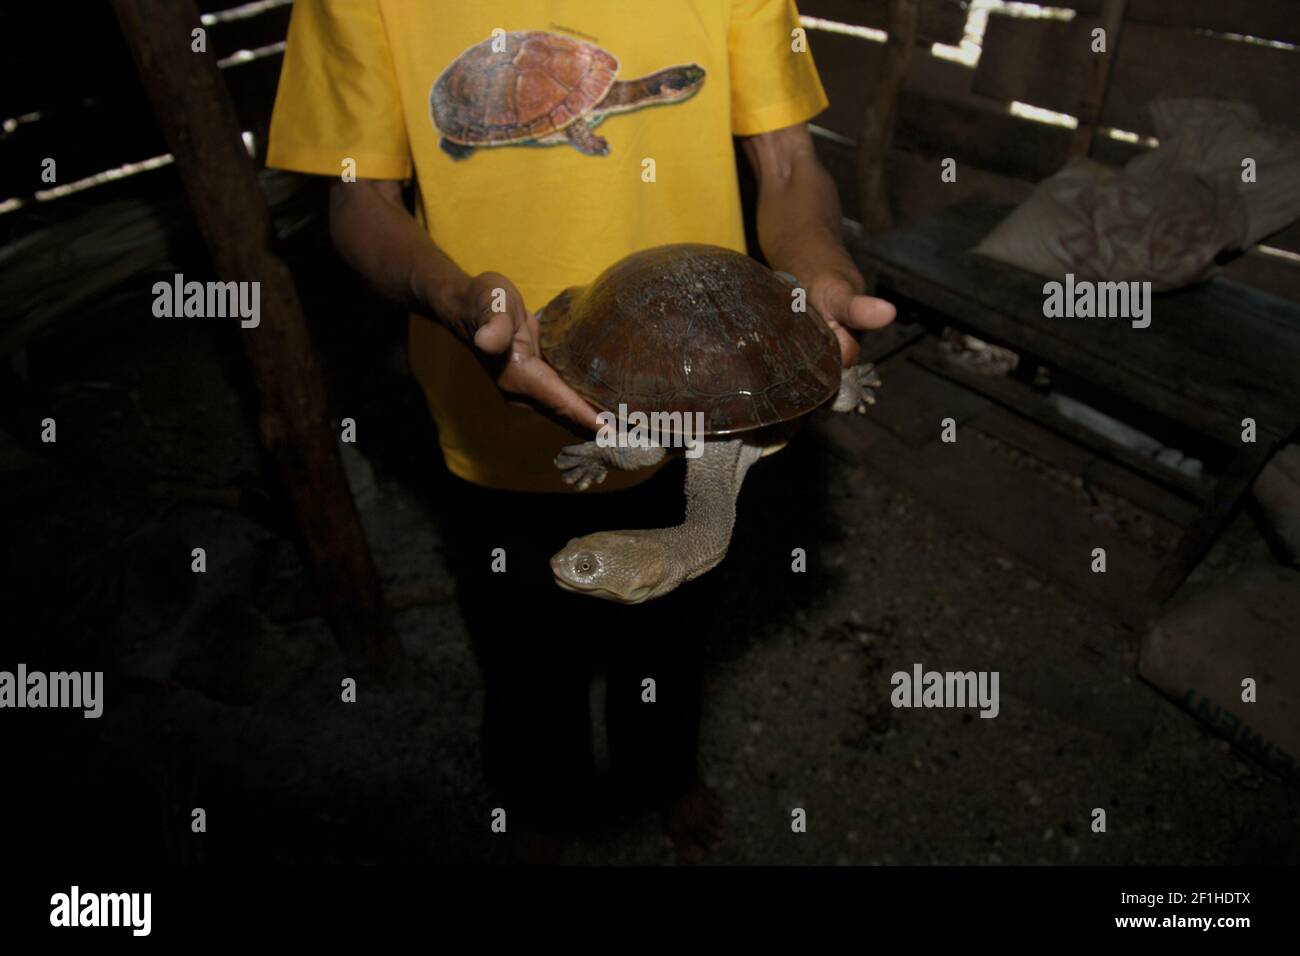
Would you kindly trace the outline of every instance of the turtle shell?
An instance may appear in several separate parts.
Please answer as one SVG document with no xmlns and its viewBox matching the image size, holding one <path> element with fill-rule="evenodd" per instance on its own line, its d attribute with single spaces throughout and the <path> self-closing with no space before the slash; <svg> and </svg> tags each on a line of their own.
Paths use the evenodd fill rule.
<svg viewBox="0 0 1300 956">
<path fill-rule="evenodd" d="M 587 43 L 545 32 L 529 31 L 504 34 L 505 50 L 494 52 L 491 38 L 466 50 L 438 77 L 431 94 L 431 111 L 440 133 L 449 141 L 472 146 L 528 141 L 559 131 L 590 112 L 612 88 L 620 63 L 611 53 Z"/>
<path fill-rule="evenodd" d="M 623 403 L 629 412 L 703 412 L 706 434 L 721 435 L 768 426 L 802 416 L 834 396 L 841 382 L 840 351 L 835 335 L 809 303 L 804 311 L 794 311 L 791 283 L 748 256 L 725 248 L 700 244 L 678 244 L 653 248 L 628 256 L 607 269 L 589 285 L 564 290 L 539 313 L 542 356 L 573 389 L 601 410 L 614 411 Z"/>
</svg>

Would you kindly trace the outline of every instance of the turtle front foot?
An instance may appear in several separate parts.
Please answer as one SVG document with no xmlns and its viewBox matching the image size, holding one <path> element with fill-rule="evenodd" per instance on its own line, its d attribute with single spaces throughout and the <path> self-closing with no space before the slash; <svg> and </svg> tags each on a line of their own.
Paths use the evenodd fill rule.
<svg viewBox="0 0 1300 956">
<path fill-rule="evenodd" d="M 585 491 L 593 484 L 600 484 L 605 480 L 608 469 L 593 442 L 564 446 L 553 462 L 561 472 L 561 478 L 567 484 L 575 487 L 580 491 Z"/>
<path fill-rule="evenodd" d="M 613 445 L 602 445 L 596 442 L 587 442 L 563 447 L 553 462 L 562 472 L 562 480 L 583 492 L 593 484 L 598 484 L 604 481 L 609 468 L 630 471 L 651 467 L 662 461 L 666 454 L 666 449 L 660 446 L 641 447 L 637 446 L 622 447 Z"/>
<path fill-rule="evenodd" d="M 866 414 L 868 406 L 875 403 L 875 389 L 882 385 L 872 362 L 863 364 L 843 370 L 840 390 L 832 405 L 832 410 L 838 412 L 856 411 L 860 414 Z"/>
</svg>

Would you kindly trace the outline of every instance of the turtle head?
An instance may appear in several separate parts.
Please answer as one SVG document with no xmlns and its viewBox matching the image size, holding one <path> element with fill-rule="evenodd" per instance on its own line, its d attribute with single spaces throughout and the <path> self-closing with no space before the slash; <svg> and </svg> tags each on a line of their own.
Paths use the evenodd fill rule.
<svg viewBox="0 0 1300 956">
<path fill-rule="evenodd" d="M 682 576 L 663 541 L 650 532 L 599 532 L 569 541 L 568 545 L 552 557 L 550 564 L 556 583 L 564 589 L 626 604 L 636 604 L 662 596 L 681 583 Z"/>
<path fill-rule="evenodd" d="M 679 73 L 675 76 L 673 85 L 680 90 L 689 90 L 693 92 L 702 84 L 706 76 L 706 71 L 695 63 L 681 67 Z"/>
</svg>

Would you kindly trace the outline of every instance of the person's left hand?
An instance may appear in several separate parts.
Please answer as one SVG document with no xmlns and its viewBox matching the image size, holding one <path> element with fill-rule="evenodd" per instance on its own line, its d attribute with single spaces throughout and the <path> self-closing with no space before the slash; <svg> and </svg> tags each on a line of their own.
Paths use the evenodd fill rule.
<svg viewBox="0 0 1300 956">
<path fill-rule="evenodd" d="M 830 270 L 816 274 L 806 285 L 810 304 L 823 318 L 835 333 L 840 345 L 843 367 L 852 367 L 860 350 L 852 332 L 883 328 L 895 319 L 896 308 L 885 300 L 859 293 L 853 281 L 848 276 L 836 271 Z"/>
</svg>

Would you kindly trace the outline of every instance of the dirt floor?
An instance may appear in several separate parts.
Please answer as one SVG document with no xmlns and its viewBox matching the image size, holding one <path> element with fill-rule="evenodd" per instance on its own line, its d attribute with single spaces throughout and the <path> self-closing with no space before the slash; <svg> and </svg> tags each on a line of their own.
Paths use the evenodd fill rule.
<svg viewBox="0 0 1300 956">
<path fill-rule="evenodd" d="M 403 682 L 388 689 L 362 684 L 357 705 L 339 705 L 339 681 L 348 671 L 319 617 L 294 549 L 275 529 L 278 511 L 260 492 L 258 451 L 247 426 L 233 333 L 211 325 L 150 320 L 144 297 L 119 306 L 115 317 L 63 330 L 4 370 L 3 516 L 12 664 L 108 671 L 109 703 L 100 721 L 25 712 L 13 753 L 26 783 L 6 797 L 28 825 L 18 838 L 80 855 L 178 863 L 229 861 L 475 863 L 497 858 L 477 752 L 483 692 L 442 552 L 437 497 L 443 479 L 432 428 L 405 370 L 400 319 L 317 328 L 337 413 L 357 418 L 360 440 L 348 463 L 386 588 L 414 604 L 394 615 L 409 661 Z M 725 801 L 726 833 L 709 862 L 755 864 L 1151 864 L 1300 863 L 1300 794 L 1241 756 L 1136 677 L 1137 639 L 1097 608 L 1069 599 L 1046 577 L 921 502 L 906 486 L 845 455 L 817 425 L 753 470 L 743 492 L 735 547 L 748 558 L 722 570 L 734 612 L 721 632 L 697 635 L 709 660 L 701 755 L 705 777 Z M 959 710 L 899 710 L 889 706 L 890 675 L 917 662 L 938 670 L 998 670 L 1002 712 L 989 721 Z M 565 858 L 574 863 L 671 863 L 675 856 L 653 815 L 573 843 Z M 1211 556 L 1203 577 L 1267 553 L 1245 513 Z M 47 414 L 58 420 L 56 447 L 11 437 Z M 810 573 L 790 574 L 790 545 L 808 549 Z M 191 807 L 207 810 L 208 834 L 190 834 Z M 190 549 L 206 546 L 207 574 L 190 573 Z M 1107 810 L 1106 833 L 1090 830 L 1093 808 Z M 793 809 L 806 810 L 807 832 L 791 832 Z M 1059 507 L 1082 507 L 1066 482 Z M 1054 493 L 1051 471 L 1037 471 L 1046 494 Z"/>
</svg>

